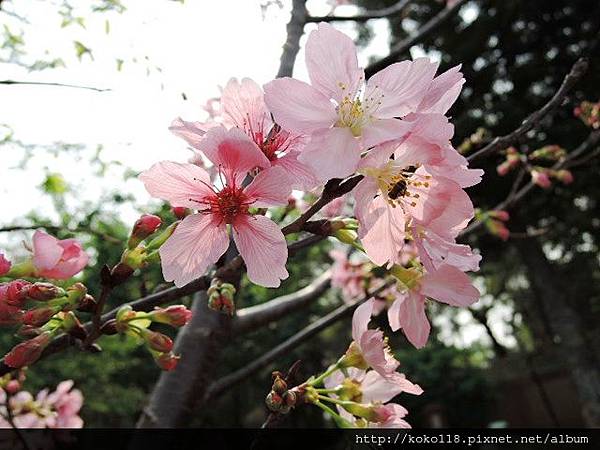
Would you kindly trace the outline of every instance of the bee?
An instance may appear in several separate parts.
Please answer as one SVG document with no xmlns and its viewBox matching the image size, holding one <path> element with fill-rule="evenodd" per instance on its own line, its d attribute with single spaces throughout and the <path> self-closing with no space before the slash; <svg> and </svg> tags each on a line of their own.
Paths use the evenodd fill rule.
<svg viewBox="0 0 600 450">
<path fill-rule="evenodd" d="M 405 195 L 407 191 L 407 184 L 406 180 L 402 179 L 400 180 L 394 184 L 388 192 L 388 197 L 393 200 L 396 200 L 397 198 Z"/>
</svg>

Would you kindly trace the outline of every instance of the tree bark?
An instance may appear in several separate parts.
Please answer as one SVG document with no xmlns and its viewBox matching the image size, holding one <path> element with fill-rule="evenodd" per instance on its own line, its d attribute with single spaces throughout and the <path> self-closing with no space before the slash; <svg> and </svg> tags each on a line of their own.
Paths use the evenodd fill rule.
<svg viewBox="0 0 600 450">
<path fill-rule="evenodd" d="M 559 282 L 559 275 L 551 263 L 546 257 L 540 244 L 535 238 L 513 240 L 514 244 L 527 268 L 527 273 L 534 295 L 541 299 L 550 322 L 550 326 L 558 339 L 557 347 L 561 356 L 571 374 L 572 380 L 576 388 L 582 411 L 582 415 L 587 426 L 592 427 L 600 427 L 600 372 L 594 361 L 594 356 L 590 348 L 586 343 L 580 318 L 574 309 L 570 306 L 566 292 Z"/>
</svg>

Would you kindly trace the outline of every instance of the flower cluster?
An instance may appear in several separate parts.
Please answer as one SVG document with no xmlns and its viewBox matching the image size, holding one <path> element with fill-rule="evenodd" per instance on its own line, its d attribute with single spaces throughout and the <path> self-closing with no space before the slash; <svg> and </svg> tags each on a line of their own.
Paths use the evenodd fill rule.
<svg viewBox="0 0 600 450">
<path fill-rule="evenodd" d="M 571 172 L 566 169 L 556 169 L 545 167 L 538 164 L 545 163 L 554 163 L 562 161 L 566 155 L 566 151 L 558 145 L 546 145 L 527 154 L 520 152 L 514 147 L 509 147 L 505 152 L 505 159 L 501 164 L 497 166 L 497 172 L 500 176 L 504 176 L 516 168 L 523 166 L 529 173 L 533 183 L 545 189 L 551 188 L 552 178 L 566 185 L 572 183 L 574 178 Z"/>
<path fill-rule="evenodd" d="M 600 102 L 583 101 L 580 105 L 575 108 L 574 113 L 575 116 L 580 118 L 586 125 L 594 129 L 600 129 Z"/>
<path fill-rule="evenodd" d="M 9 375 L 0 379 L 0 428 L 80 428 L 84 425 L 79 413 L 83 403 L 83 396 L 79 390 L 72 389 L 74 384 L 72 380 L 67 380 L 60 383 L 52 393 L 47 389 L 42 390 L 34 397 L 31 393 L 21 390 L 22 379 L 11 379 Z"/>
</svg>

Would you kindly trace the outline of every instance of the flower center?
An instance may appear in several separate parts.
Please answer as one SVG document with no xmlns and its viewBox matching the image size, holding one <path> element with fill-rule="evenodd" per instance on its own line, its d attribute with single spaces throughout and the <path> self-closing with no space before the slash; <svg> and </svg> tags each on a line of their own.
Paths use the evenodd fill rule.
<svg viewBox="0 0 600 450">
<path fill-rule="evenodd" d="M 377 85 L 368 91 L 365 96 L 361 99 L 362 95 L 360 91 L 354 96 L 346 95 L 341 102 L 336 108 L 338 115 L 338 120 L 334 126 L 345 127 L 349 128 L 355 138 L 361 136 L 363 128 L 375 119 L 374 114 L 382 103 L 384 95 Z M 346 90 L 346 86 L 342 83 L 337 83 L 342 90 Z"/>
<path fill-rule="evenodd" d="M 232 223 L 236 216 L 243 214 L 248 214 L 249 205 L 252 203 L 247 195 L 244 193 L 243 188 L 238 188 L 230 186 L 226 186 L 209 200 L 210 212 L 217 215 L 226 223 Z"/>
</svg>

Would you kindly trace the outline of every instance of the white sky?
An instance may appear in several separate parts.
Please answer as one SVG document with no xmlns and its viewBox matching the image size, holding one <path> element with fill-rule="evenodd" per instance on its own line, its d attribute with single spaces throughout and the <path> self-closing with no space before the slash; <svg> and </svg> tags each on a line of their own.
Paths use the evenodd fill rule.
<svg viewBox="0 0 600 450">
<path fill-rule="evenodd" d="M 55 214 L 50 203 L 41 201 L 38 187 L 44 180 L 46 170 L 62 173 L 73 189 L 72 202 L 97 199 L 100 192 L 116 187 L 134 193 L 140 205 L 150 200 L 141 183 L 134 179 L 124 184 L 120 169 L 110 170 L 102 180 L 92 176 L 93 170 L 85 158 L 100 144 L 104 146 L 102 159 L 119 161 L 125 167 L 140 171 L 163 159 L 184 161 L 191 155 L 185 144 L 166 129 L 174 117 L 181 116 L 189 120 L 204 120 L 203 105 L 208 98 L 216 96 L 230 77 L 249 77 L 262 84 L 272 79 L 277 70 L 290 8 L 290 0 L 283 0 L 284 8 L 270 7 L 263 18 L 259 0 L 228 0 L 212 1 L 186 0 L 184 4 L 168 0 L 122 1 L 127 9 L 124 13 L 102 13 L 88 14 L 90 1 L 72 0 L 86 19 L 85 28 L 77 25 L 62 28 L 57 1 L 13 0 L 4 7 L 26 18 L 27 24 L 12 20 L 0 12 L 0 26 L 7 23 L 13 32 L 22 28 L 25 34 L 26 54 L 34 59 L 63 58 L 67 67 L 29 73 L 16 65 L 0 64 L 0 79 L 54 82 L 108 88 L 109 92 L 96 92 L 78 89 L 38 86 L 0 86 L 0 123 L 12 127 L 15 138 L 29 144 L 50 145 L 54 142 L 82 143 L 89 149 L 79 161 L 72 152 L 54 156 L 41 148 L 30 162 L 25 172 L 15 167 L 24 154 L 17 146 L 0 146 L 3 160 L 0 170 L 0 202 L 3 206 L 1 224 L 24 223 L 18 219 L 35 208 L 52 218 Z M 384 55 L 387 49 L 388 29 L 385 19 L 369 22 L 375 31 L 375 38 L 369 47 L 359 54 L 361 64 L 365 65 L 370 55 Z M 467 345 L 481 337 L 481 326 L 465 325 L 465 333 L 454 338 L 456 345 Z M 86 55 L 79 61 L 76 56 L 73 41 L 80 41 L 93 51 L 93 59 Z M 329 12 L 326 0 L 311 0 L 307 6 L 316 15 Z M 303 50 L 297 59 L 295 75 L 306 79 Z M 136 215 L 134 207 L 124 207 L 121 212 L 125 220 L 134 221 Z M 14 239 L 0 235 L 0 246 L 15 246 Z M 355 37 L 352 24 L 339 24 L 339 28 Z M 337 13 L 351 13 L 354 7 L 339 7 Z M 125 61 L 121 71 L 116 71 L 116 58 Z M 106 19 L 110 20 L 110 32 L 106 33 Z"/>
</svg>

